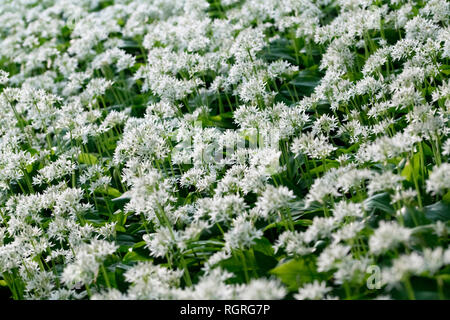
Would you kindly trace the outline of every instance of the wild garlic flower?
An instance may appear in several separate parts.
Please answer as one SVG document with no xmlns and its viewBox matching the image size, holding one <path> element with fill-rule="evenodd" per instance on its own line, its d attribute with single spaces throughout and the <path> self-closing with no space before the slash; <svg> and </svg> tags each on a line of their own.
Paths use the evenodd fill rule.
<svg viewBox="0 0 450 320">
<path fill-rule="evenodd" d="M 412 233 L 412 230 L 401 226 L 397 223 L 393 221 L 390 222 L 380 221 L 379 225 L 369 240 L 369 247 L 371 252 L 375 254 L 380 254 L 394 248 L 399 244 L 408 242 Z"/>
<path fill-rule="evenodd" d="M 263 232 L 255 227 L 254 224 L 243 216 L 239 216 L 233 220 L 233 226 L 224 236 L 225 243 L 225 247 L 230 251 L 238 249 L 244 249 L 249 247 L 254 244 L 254 240 L 261 238 Z"/>
<path fill-rule="evenodd" d="M 62 274 L 62 280 L 67 286 L 71 287 L 80 282 L 88 285 L 93 281 L 94 281 L 98 274 L 100 266 L 107 257 L 115 252 L 118 246 L 103 240 L 94 240 L 88 244 L 83 244 L 76 248 L 75 249 L 75 260 L 71 263 L 67 265 Z"/>
<path fill-rule="evenodd" d="M 320 300 L 325 298 L 326 294 L 327 294 L 332 291 L 332 288 L 328 287 L 324 281 L 320 282 L 316 279 L 312 284 L 308 283 L 301 287 L 298 292 L 294 295 L 295 299 L 300 300 Z"/>
<path fill-rule="evenodd" d="M 432 194 L 442 194 L 446 192 L 446 191 L 450 189 L 450 163 L 442 163 L 439 167 L 435 166 L 429 176 L 426 182 L 426 186 L 427 192 L 430 192 Z"/>
</svg>

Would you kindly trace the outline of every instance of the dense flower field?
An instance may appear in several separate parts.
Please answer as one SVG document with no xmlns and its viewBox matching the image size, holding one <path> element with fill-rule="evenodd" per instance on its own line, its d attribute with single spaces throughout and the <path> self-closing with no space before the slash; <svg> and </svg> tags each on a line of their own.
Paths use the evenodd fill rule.
<svg viewBox="0 0 450 320">
<path fill-rule="evenodd" d="M 6 0 L 0 2 L 0 294 L 22 299 L 450 299 L 450 125 L 450 2 L 445 0 L 416 1 L 326 0 Z"/>
</svg>

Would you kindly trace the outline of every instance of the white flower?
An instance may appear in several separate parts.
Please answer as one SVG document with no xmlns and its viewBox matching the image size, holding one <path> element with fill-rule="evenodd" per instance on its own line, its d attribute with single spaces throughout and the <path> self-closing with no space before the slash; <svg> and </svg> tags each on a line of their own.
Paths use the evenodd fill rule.
<svg viewBox="0 0 450 320">
<path fill-rule="evenodd" d="M 400 243 L 407 243 L 413 230 L 401 226 L 397 223 L 393 221 L 390 222 L 380 221 L 379 225 L 369 240 L 369 244 L 370 252 L 376 254 L 380 254 L 385 252 L 395 247 Z"/>
<path fill-rule="evenodd" d="M 291 149 L 293 153 L 297 155 L 301 153 L 305 154 L 311 158 L 316 159 L 322 159 L 328 157 L 333 151 L 338 149 L 329 143 L 327 137 L 322 134 L 316 135 L 311 132 L 302 135 L 293 141 Z"/>
<path fill-rule="evenodd" d="M 426 188 L 427 192 L 434 194 L 442 194 L 446 192 L 446 191 L 450 189 L 450 163 L 444 163 L 439 166 L 435 166 L 429 176 L 426 182 Z"/>
<path fill-rule="evenodd" d="M 225 246 L 228 250 L 240 249 L 244 249 L 249 247 L 254 244 L 254 240 L 261 238 L 263 234 L 263 232 L 255 227 L 252 222 L 248 220 L 243 216 L 239 216 L 233 220 L 233 227 L 229 231 L 224 234 Z"/>
<path fill-rule="evenodd" d="M 146 242 L 146 246 L 150 251 L 150 255 L 157 257 L 163 257 L 170 253 L 176 245 L 178 240 L 175 238 L 179 235 L 172 230 L 166 227 L 160 227 L 156 232 L 149 234 L 144 235 L 142 239 Z"/>
<path fill-rule="evenodd" d="M 268 185 L 266 189 L 258 199 L 255 206 L 254 211 L 258 216 L 261 216 L 266 219 L 268 218 L 270 214 L 275 213 L 285 208 L 289 208 L 289 202 L 295 198 L 293 192 L 287 188 L 283 186 L 277 188 L 273 186 Z"/>
<path fill-rule="evenodd" d="M 72 286 L 79 282 L 86 284 L 90 284 L 96 277 L 98 273 L 100 265 L 102 264 L 104 259 L 115 252 L 119 248 L 115 244 L 102 240 L 92 240 L 91 244 L 83 244 L 75 249 L 76 255 L 74 262 L 66 266 L 62 275 L 62 281 L 69 286 Z"/>
<path fill-rule="evenodd" d="M 8 81 L 9 73 L 3 70 L 0 70 L 0 85 L 3 85 L 7 83 Z"/>
<path fill-rule="evenodd" d="M 298 292 L 294 295 L 295 299 L 300 300 L 320 300 L 325 298 L 326 294 L 330 292 L 332 288 L 327 287 L 325 282 L 324 281 L 320 282 L 316 280 L 312 283 L 308 283 L 301 287 Z"/>
<path fill-rule="evenodd" d="M 283 287 L 279 281 L 275 280 L 261 278 L 252 280 L 249 284 L 241 285 L 236 289 L 237 299 L 248 300 L 279 300 L 284 298 L 287 294 L 287 290 Z"/>
<path fill-rule="evenodd" d="M 325 272 L 330 270 L 336 267 L 336 263 L 346 258 L 351 248 L 348 246 L 335 243 L 325 248 L 322 252 L 318 258 L 317 262 L 318 272 Z"/>
</svg>

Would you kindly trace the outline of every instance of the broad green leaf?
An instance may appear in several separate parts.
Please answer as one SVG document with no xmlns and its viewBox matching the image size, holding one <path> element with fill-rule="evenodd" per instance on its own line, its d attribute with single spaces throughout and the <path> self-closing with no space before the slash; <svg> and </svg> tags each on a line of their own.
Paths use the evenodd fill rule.
<svg viewBox="0 0 450 320">
<path fill-rule="evenodd" d="M 327 171 L 331 168 L 338 168 L 339 166 L 340 165 L 336 162 L 329 162 L 324 166 L 323 164 L 317 167 L 310 170 L 310 174 L 314 175 L 318 173 L 323 173 L 321 172 Z"/>
<path fill-rule="evenodd" d="M 289 290 L 294 291 L 296 290 L 305 283 L 314 281 L 315 279 L 320 280 L 321 277 L 319 273 L 311 271 L 315 269 L 314 265 L 310 262 L 303 259 L 292 259 L 278 266 L 269 272 L 275 275 L 287 286 Z"/>
<path fill-rule="evenodd" d="M 348 148 L 340 148 L 336 150 L 337 155 L 345 154 L 349 154 L 353 152 L 355 150 L 359 148 L 360 144 L 358 143 L 354 143 Z"/>
<path fill-rule="evenodd" d="M 450 65 L 442 65 L 440 69 L 440 71 L 444 74 L 448 76 L 449 74 L 450 76 Z"/>
<path fill-rule="evenodd" d="M 424 211 L 427 218 L 432 221 L 446 221 L 450 220 L 450 204 L 441 201 L 438 202 L 428 206 L 424 207 Z"/>
<path fill-rule="evenodd" d="M 450 204 L 450 191 L 448 191 L 443 197 L 442 199 L 445 203 Z"/>
<path fill-rule="evenodd" d="M 97 164 L 98 162 L 98 158 L 94 155 L 91 153 L 81 153 L 78 157 L 78 161 L 81 163 L 90 165 Z"/>
<path fill-rule="evenodd" d="M 126 192 L 125 192 L 117 197 L 111 200 L 111 201 L 120 203 L 121 202 L 126 202 L 130 200 L 131 199 L 130 192 L 128 191 Z"/>
<path fill-rule="evenodd" d="M 406 165 L 405 166 L 401 172 L 401 175 L 406 178 L 409 182 L 413 182 L 413 174 L 416 178 L 418 178 L 420 170 L 420 155 L 421 154 L 417 153 L 413 156 L 413 163 L 411 163 L 411 159 L 407 161 Z"/>
<path fill-rule="evenodd" d="M 407 226 L 413 228 L 417 226 L 422 226 L 430 224 L 430 220 L 428 219 L 427 218 L 423 212 L 416 209 L 417 208 L 409 207 L 405 206 L 405 211 L 403 217 L 405 226 Z"/>
<path fill-rule="evenodd" d="M 139 239 L 127 233 L 117 232 L 116 239 L 116 244 L 120 246 L 119 247 L 118 251 L 123 252 L 129 251 L 128 250 L 129 248 L 134 246 L 138 241 Z"/>
<path fill-rule="evenodd" d="M 109 196 L 114 198 L 113 201 L 123 195 L 122 194 L 119 190 L 118 190 L 112 187 L 107 187 L 105 188 L 97 188 L 95 191 Z"/>
<path fill-rule="evenodd" d="M 314 90 L 315 87 L 319 84 L 321 77 L 320 75 L 313 71 L 307 69 L 299 72 L 299 73 L 294 79 L 289 82 L 289 84 L 295 87 L 297 92 L 298 93 L 302 95 L 307 95 L 311 94 Z"/>
<path fill-rule="evenodd" d="M 441 274 L 436 276 L 438 277 L 437 278 L 441 279 L 446 282 L 450 282 L 450 274 Z"/>
<path fill-rule="evenodd" d="M 390 198 L 389 194 L 385 192 L 385 193 L 376 194 L 368 198 L 364 201 L 365 205 L 366 208 L 373 211 L 377 209 L 383 212 L 386 212 L 394 215 L 395 211 L 390 202 Z"/>
<path fill-rule="evenodd" d="M 274 254 L 274 251 L 272 245 L 268 239 L 264 237 L 261 238 L 256 240 L 255 239 L 255 244 L 252 248 L 254 249 L 252 250 L 258 251 L 262 253 L 270 256 Z"/>
<path fill-rule="evenodd" d="M 124 263 L 128 263 L 138 261 L 152 261 L 153 259 L 149 257 L 146 257 L 134 251 L 129 251 L 124 257 L 122 261 Z"/>
<path fill-rule="evenodd" d="M 277 265 L 278 261 L 274 256 L 273 253 L 269 254 L 265 254 L 258 250 L 255 250 L 254 253 L 255 265 L 251 264 L 250 265 L 250 270 L 252 270 L 255 266 L 256 270 L 255 271 L 258 275 L 260 277 L 266 276 L 270 271 L 272 269 Z"/>
<path fill-rule="evenodd" d="M 122 232 L 126 232 L 126 230 L 123 226 L 117 225 L 115 227 L 116 232 L 117 231 Z"/>
</svg>

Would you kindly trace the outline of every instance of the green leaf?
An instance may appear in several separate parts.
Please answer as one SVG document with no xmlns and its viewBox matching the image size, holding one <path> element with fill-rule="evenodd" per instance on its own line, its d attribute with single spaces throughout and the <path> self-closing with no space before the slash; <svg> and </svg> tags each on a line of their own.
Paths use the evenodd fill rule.
<svg viewBox="0 0 450 320">
<path fill-rule="evenodd" d="M 222 242 L 211 239 L 212 240 L 200 240 L 191 242 L 188 249 L 184 250 L 183 253 L 186 256 L 197 257 L 200 255 L 210 255 L 217 251 L 221 250 L 223 248 L 223 244 Z"/>
<path fill-rule="evenodd" d="M 450 191 L 448 191 L 443 197 L 442 199 L 445 203 L 450 204 Z"/>
<path fill-rule="evenodd" d="M 33 171 L 33 165 L 31 164 L 29 165 L 27 165 L 26 168 L 27 172 L 30 173 Z"/>
<path fill-rule="evenodd" d="M 360 145 L 360 143 L 354 143 L 348 148 L 340 148 L 336 150 L 336 154 L 338 155 L 345 154 L 350 154 L 357 149 Z"/>
<path fill-rule="evenodd" d="M 235 275 L 234 281 L 237 283 L 242 283 L 245 279 L 244 263 L 243 259 L 245 260 L 245 264 L 247 268 L 248 276 L 251 278 L 266 276 L 268 272 L 277 265 L 278 261 L 273 255 L 273 251 L 269 253 L 270 249 L 267 248 L 263 249 L 267 254 L 266 254 L 261 251 L 261 243 L 265 243 L 264 239 L 259 245 L 257 244 L 251 248 L 254 250 L 234 251 L 231 258 L 219 262 L 219 266 Z M 262 245 L 264 248 L 266 245 Z"/>
<path fill-rule="evenodd" d="M 273 255 L 273 253 L 268 255 L 261 252 L 262 251 L 255 250 L 254 252 L 255 266 L 256 270 L 255 270 L 259 277 L 266 276 L 268 272 L 274 268 L 277 265 L 278 261 Z M 250 265 L 250 269 L 254 268 L 252 267 L 254 266 Z"/>
<path fill-rule="evenodd" d="M 280 38 L 274 41 L 269 45 L 263 49 L 260 53 L 261 58 L 269 62 L 276 61 L 281 59 L 295 64 L 296 62 L 295 53 L 294 48 L 291 47 L 291 43 L 289 40 Z"/>
<path fill-rule="evenodd" d="M 97 188 L 95 191 L 100 193 L 108 195 L 114 198 L 113 201 L 121 196 L 122 194 L 120 191 L 112 187 L 107 186 L 109 187 L 105 188 Z"/>
<path fill-rule="evenodd" d="M 113 202 L 121 203 L 122 202 L 126 202 L 130 200 L 131 199 L 130 192 L 128 191 L 111 200 Z"/>
<path fill-rule="evenodd" d="M 385 192 L 385 193 L 376 194 L 368 198 L 364 201 L 365 207 L 369 210 L 375 211 L 377 209 L 383 212 L 386 212 L 394 215 L 395 211 L 390 202 L 390 198 L 389 194 Z"/>
<path fill-rule="evenodd" d="M 126 230 L 123 226 L 117 225 L 116 224 L 115 229 L 116 231 L 123 232 L 124 232 L 125 234 Z"/>
<path fill-rule="evenodd" d="M 447 75 L 450 75 L 450 65 L 442 65 L 440 69 L 442 70 L 440 70 L 443 74 Z"/>
<path fill-rule="evenodd" d="M 90 165 L 97 164 L 98 162 L 98 158 L 94 155 L 91 153 L 81 153 L 78 157 L 78 161 L 81 163 Z"/>
<path fill-rule="evenodd" d="M 0 280 L 0 286 L 7 286 L 7 284 L 5 280 Z"/>
<path fill-rule="evenodd" d="M 270 242 L 267 238 L 263 237 L 262 238 L 255 240 L 255 245 L 253 246 L 253 250 L 258 251 L 266 255 L 272 256 L 274 254 L 274 250 L 271 243 Z"/>
<path fill-rule="evenodd" d="M 320 81 L 320 77 L 315 73 L 310 71 L 311 70 L 304 70 L 300 71 L 296 78 L 293 79 L 290 83 L 295 86 L 298 87 L 305 87 L 312 88 L 316 87 L 319 81 Z"/>
<path fill-rule="evenodd" d="M 413 156 L 413 165 L 411 165 L 411 160 L 408 160 L 405 166 L 401 172 L 401 175 L 406 178 L 409 182 L 413 182 L 413 174 L 416 178 L 419 176 L 420 162 L 420 155 L 421 154 L 417 153 Z"/>
<path fill-rule="evenodd" d="M 126 252 L 129 248 L 134 246 L 138 241 L 138 239 L 132 235 L 120 232 L 117 232 L 116 237 L 116 244 L 120 245 L 119 246 L 118 252 Z"/>
<path fill-rule="evenodd" d="M 294 226 L 298 225 L 303 226 L 308 226 L 312 224 L 312 220 L 308 219 L 301 219 L 293 222 Z M 266 231 L 273 228 L 282 227 L 284 228 L 285 226 L 285 222 L 281 222 L 275 222 L 268 225 L 264 228 L 264 231 Z"/>
<path fill-rule="evenodd" d="M 424 207 L 425 214 L 428 219 L 435 222 L 436 221 L 446 221 L 450 220 L 450 204 L 446 203 L 442 201 L 440 201 L 436 203 L 435 204 Z"/>
<path fill-rule="evenodd" d="M 441 275 L 437 275 L 437 278 L 441 279 L 445 282 L 449 282 L 450 284 L 450 274 L 439 274 Z"/>
<path fill-rule="evenodd" d="M 124 257 L 122 261 L 124 262 L 122 263 L 127 263 L 139 261 L 150 261 L 154 260 L 152 258 L 143 256 L 138 253 L 134 251 L 129 251 Z"/>
<path fill-rule="evenodd" d="M 294 79 L 289 82 L 289 84 L 295 87 L 298 93 L 300 93 L 304 95 L 308 95 L 312 93 L 313 92 L 315 87 L 319 84 L 321 78 L 319 74 L 317 72 L 306 69 L 299 72 L 299 74 Z"/>
<path fill-rule="evenodd" d="M 405 206 L 404 209 L 405 211 L 403 217 L 404 221 L 404 225 L 408 227 L 413 228 L 417 225 L 422 226 L 430 224 L 430 220 L 426 218 L 423 212 L 416 209 L 417 208 Z"/>
<path fill-rule="evenodd" d="M 337 161 L 335 162 L 327 161 L 328 163 L 324 166 L 323 164 L 317 167 L 310 170 L 310 174 L 316 174 L 324 172 L 326 169 L 327 171 L 331 168 L 338 168 L 339 166 L 338 162 Z"/>
<path fill-rule="evenodd" d="M 146 242 L 144 241 L 140 241 L 133 245 L 133 248 L 140 248 L 146 245 Z"/>
<path fill-rule="evenodd" d="M 289 290 L 294 291 L 296 290 L 305 283 L 310 282 L 316 279 L 320 280 L 322 278 L 320 274 L 316 272 L 313 273 L 314 267 L 313 263 L 304 259 L 293 259 L 278 266 L 269 272 L 275 275 L 287 286 Z"/>
</svg>

